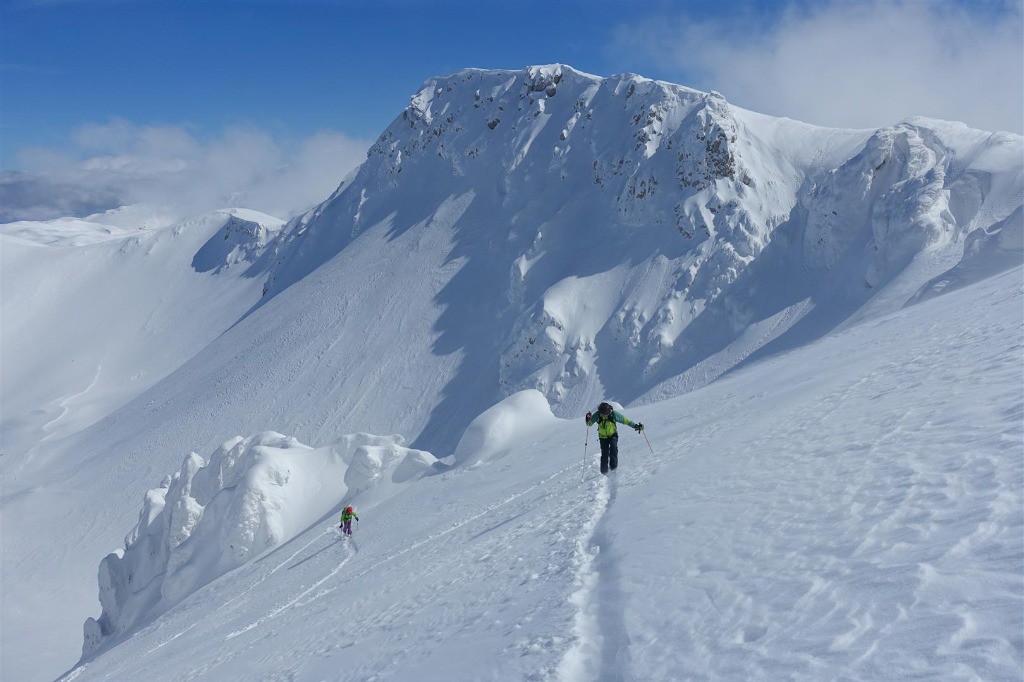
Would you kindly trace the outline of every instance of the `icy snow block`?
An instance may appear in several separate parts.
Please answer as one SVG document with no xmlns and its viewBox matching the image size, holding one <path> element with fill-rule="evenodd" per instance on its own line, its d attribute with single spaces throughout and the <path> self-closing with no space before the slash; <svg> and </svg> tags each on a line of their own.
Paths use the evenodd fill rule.
<svg viewBox="0 0 1024 682">
<path fill-rule="evenodd" d="M 347 465 L 328 448 L 316 450 L 278 433 L 267 432 L 245 439 L 238 437 L 225 442 L 206 460 L 194 452 L 185 457 L 180 469 L 162 487 L 147 492 L 137 526 L 128 534 L 124 551 L 108 555 L 100 564 L 99 575 L 102 617 L 85 625 L 85 654 L 93 650 L 109 637 L 121 635 L 148 616 L 157 615 L 207 583 L 300 532 L 336 506 L 346 491 L 341 483 Z"/>
</svg>

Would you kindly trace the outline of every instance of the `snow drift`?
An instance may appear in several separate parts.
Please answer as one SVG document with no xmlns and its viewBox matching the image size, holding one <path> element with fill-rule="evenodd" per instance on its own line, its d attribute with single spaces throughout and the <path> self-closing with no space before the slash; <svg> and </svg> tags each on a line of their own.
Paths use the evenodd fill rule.
<svg viewBox="0 0 1024 682">
<path fill-rule="evenodd" d="M 473 420 L 456 447 L 453 459 L 456 464 L 469 464 L 477 466 L 492 459 L 499 459 L 509 452 L 525 435 L 538 428 L 549 426 L 556 421 L 548 403 L 542 394 L 535 390 L 525 390 L 515 394 L 486 410 Z"/>
<path fill-rule="evenodd" d="M 379 502 L 430 470 L 435 460 L 429 453 L 402 447 L 403 438 L 352 434 L 330 447 L 313 449 L 279 433 L 267 432 L 245 439 L 237 437 L 223 443 L 207 460 L 191 452 L 176 472 L 146 494 L 138 523 L 125 539 L 125 548 L 103 558 L 99 568 L 101 617 L 85 621 L 83 655 L 87 656 L 140 623 L 155 617 L 210 581 L 294 537 L 343 504 L 348 504 L 376 486 L 383 487 L 367 506 Z"/>
</svg>

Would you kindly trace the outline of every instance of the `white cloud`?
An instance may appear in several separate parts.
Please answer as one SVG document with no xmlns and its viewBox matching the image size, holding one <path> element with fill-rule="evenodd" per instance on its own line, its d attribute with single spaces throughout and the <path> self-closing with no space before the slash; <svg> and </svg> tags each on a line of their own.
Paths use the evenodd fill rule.
<svg viewBox="0 0 1024 682">
<path fill-rule="evenodd" d="M 761 112 L 836 127 L 878 128 L 915 115 L 962 121 L 981 129 L 1021 132 L 1024 127 L 1024 31 L 1020 1 L 997 5 L 979 3 L 971 7 L 944 2 L 918 3 L 831 3 L 814 7 L 791 4 L 769 19 L 750 14 L 714 20 L 692 20 L 685 15 L 653 16 L 618 28 L 610 50 L 621 55 L 639 55 L 693 87 L 718 90 L 738 105 Z"/>
<path fill-rule="evenodd" d="M 321 131 L 303 140 L 280 140 L 260 128 L 233 125 L 211 138 L 201 138 L 184 126 L 142 126 L 117 118 L 107 123 L 81 125 L 72 135 L 67 149 L 36 148 L 21 151 L 16 159 L 19 172 L 4 174 L 2 185 L 4 194 L 2 222 L 17 219 L 46 219 L 72 214 L 82 215 L 125 204 L 143 204 L 165 207 L 164 215 L 182 217 L 224 207 L 242 206 L 287 218 L 327 198 L 350 170 L 363 161 L 369 143 L 335 131 Z"/>
</svg>

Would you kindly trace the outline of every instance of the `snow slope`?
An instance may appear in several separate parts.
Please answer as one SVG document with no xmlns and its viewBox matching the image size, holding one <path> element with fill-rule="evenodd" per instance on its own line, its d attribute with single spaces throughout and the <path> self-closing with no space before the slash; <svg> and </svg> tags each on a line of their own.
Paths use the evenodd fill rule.
<svg viewBox="0 0 1024 682">
<path fill-rule="evenodd" d="M 275 244 L 266 296 L 244 322 L 199 354 L 149 399 L 164 406 L 158 424 L 147 421 L 147 401 L 128 406 L 120 418 L 130 429 L 84 434 L 75 447 L 100 452 L 114 439 L 138 454 L 189 436 L 192 449 L 209 450 L 228 434 L 256 432 L 271 425 L 306 442 L 326 442 L 348 431 L 346 420 L 369 432 L 405 434 L 417 448 L 449 452 L 479 409 L 526 387 L 541 390 L 560 416 L 569 416 L 605 394 L 625 402 L 661 399 L 704 384 L 744 361 L 806 343 L 835 328 L 866 306 L 871 315 L 897 309 L 926 284 L 957 265 L 970 231 L 1020 230 L 1021 136 L 970 130 L 959 124 L 917 119 L 877 132 L 828 130 L 732 108 L 722 97 L 631 75 L 600 79 L 557 65 L 516 72 L 468 71 L 429 81 L 370 151 L 369 160 L 322 205 L 288 224 Z M 222 414 L 217 422 L 196 415 Z"/>
<path fill-rule="evenodd" d="M 102 617 L 86 621 L 84 652 L 90 654 L 173 605 L 212 580 L 288 540 L 312 523 L 329 514 L 343 499 L 346 505 L 364 497 L 378 500 L 391 495 L 429 471 L 436 460 L 428 453 L 401 447 L 401 437 L 376 437 L 365 434 L 350 435 L 331 447 L 315 450 L 280 434 L 269 432 L 246 439 L 238 437 L 222 444 L 207 461 L 193 452 L 186 457 L 180 470 L 147 493 L 139 521 L 125 540 L 125 549 L 108 555 L 100 565 Z M 373 487 L 373 496 L 365 495 Z"/>
<path fill-rule="evenodd" d="M 213 212 L 163 229 L 148 231 L 107 229 L 85 221 L 7 224 L 0 232 L 3 250 L 4 394 L 5 406 L 2 422 L 5 448 L 16 452 L 46 439 L 57 439 L 78 431 L 142 393 L 219 336 L 261 297 L 262 283 L 250 267 L 283 223 L 276 218 L 244 209 Z"/>
<path fill-rule="evenodd" d="M 67 652 L 79 628 L 65 617 L 68 611 L 93 609 L 94 545 L 82 546 L 91 533 L 113 536 L 124 532 L 106 520 L 107 506 L 120 495 L 137 500 L 149 475 L 124 477 L 116 459 L 117 445 L 109 441 L 89 465 L 82 451 L 71 445 L 65 458 L 55 457 L 54 445 L 104 417 L 145 392 L 218 337 L 261 298 L 263 283 L 258 264 L 247 262 L 282 224 L 277 218 L 242 209 L 213 212 L 164 228 L 94 239 L 96 224 L 83 224 L 54 241 L 49 238 L 52 222 L 30 228 L 24 222 L 0 228 L 3 282 L 0 315 L 2 322 L 2 404 L 0 426 L 4 456 L 2 460 L 4 675 L 14 680 L 43 678 L 35 652 L 40 647 Z M 96 483 L 105 476 L 112 482 L 106 489 Z M 144 409 L 153 414 L 158 408 L 148 403 Z M 51 595 L 43 604 L 39 595 Z"/>
<path fill-rule="evenodd" d="M 137 519 L 140 496 L 180 465 L 184 453 L 210 453 L 228 437 L 275 430 L 319 450 L 354 432 L 401 434 L 416 449 L 459 464 L 450 476 L 465 476 L 475 455 L 457 447 L 480 412 L 524 390 L 540 393 L 558 417 L 577 417 L 605 396 L 647 410 L 758 362 L 899 312 L 911 300 L 928 306 L 1021 265 L 1022 137 L 971 130 L 954 123 L 916 119 L 877 131 L 828 130 L 739 110 L 721 96 L 629 75 L 601 79 L 554 64 L 517 71 L 468 71 L 429 80 L 371 150 L 367 160 L 324 204 L 285 224 L 235 211 L 165 229 L 52 245 L 53 226 L 0 228 L 3 251 L 4 379 L 4 673 L 19 679 L 51 678 L 78 656 L 82 621 L 97 616 L 95 570 Z M 54 653 L 52 666 L 28 653 L 41 644 Z M 420 522 L 444 530 L 433 510 Z M 431 477 L 412 487 L 441 485 Z"/>
<path fill-rule="evenodd" d="M 353 542 L 339 541 L 323 518 L 280 549 L 206 586 L 113 649 L 85 661 L 63 679 L 290 679 L 294 680 L 553 679 L 961 679 L 1016 680 L 1021 675 L 1024 630 L 1022 400 L 1020 378 L 1024 306 L 1018 269 L 877 319 L 732 374 L 696 392 L 626 412 L 648 424 L 654 454 L 636 434 L 623 434 L 620 469 L 607 479 L 597 474 L 593 444 L 583 471 L 583 420 L 553 420 L 518 394 L 484 416 L 471 443 L 487 457 L 420 482 L 365 512 Z"/>
</svg>

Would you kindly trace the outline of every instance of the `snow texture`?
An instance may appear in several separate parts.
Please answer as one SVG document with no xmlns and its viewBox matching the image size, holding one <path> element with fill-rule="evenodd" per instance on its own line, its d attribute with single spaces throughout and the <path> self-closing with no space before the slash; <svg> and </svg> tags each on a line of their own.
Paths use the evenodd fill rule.
<svg viewBox="0 0 1024 682">
<path fill-rule="evenodd" d="M 366 513 L 354 543 L 338 543 L 320 522 L 275 551 L 206 586 L 114 648 L 84 661 L 64 679 L 522 679 L 526 680 L 825 679 L 1019 679 L 1022 666 L 1024 587 L 1020 562 L 1024 533 L 1024 459 L 1020 455 L 1024 406 L 1018 377 L 1024 304 L 1018 270 L 884 316 L 732 374 L 700 390 L 625 413 L 647 424 L 653 453 L 640 435 L 623 433 L 619 469 L 609 478 L 598 475 L 594 448 L 583 462 L 583 419 L 534 423 L 528 434 L 509 440 L 508 455 L 427 477 Z M 483 421 L 530 400 L 515 395 Z"/>
<path fill-rule="evenodd" d="M 557 64 L 512 71 L 467 70 L 426 81 L 330 199 L 288 223 L 244 209 L 222 210 L 156 230 L 133 208 L 85 219 L 1 225 L 3 350 L 3 677 L 13 679 L 166 679 L 814 679 L 900 677 L 1019 679 L 1022 667 L 1021 393 L 1024 139 L 919 117 L 878 130 L 825 129 L 739 109 L 722 96 L 628 74 L 601 79 Z M 580 417 L 603 399 L 648 425 L 654 453 L 632 432 L 624 433 L 616 478 L 598 480 Z M 221 488 L 208 481 L 215 470 L 181 454 L 214 452 L 231 434 L 265 434 L 270 428 L 297 440 L 250 447 L 238 485 Z M 342 502 L 357 493 L 368 514 L 354 542 L 337 543 L 323 528 Z M 118 557 L 103 559 L 139 519 L 139 497 L 172 470 L 179 481 L 152 495 L 137 536 Z M 339 469 L 322 480 L 299 462 L 325 462 Z M 173 545 L 170 519 L 177 504 L 178 536 L 194 518 L 188 539 Z M 103 605 L 96 606 L 96 566 L 102 559 Z M 92 615 L 85 655 L 80 661 L 82 622 Z M 267 482 L 286 469 L 295 486 Z"/>
</svg>

